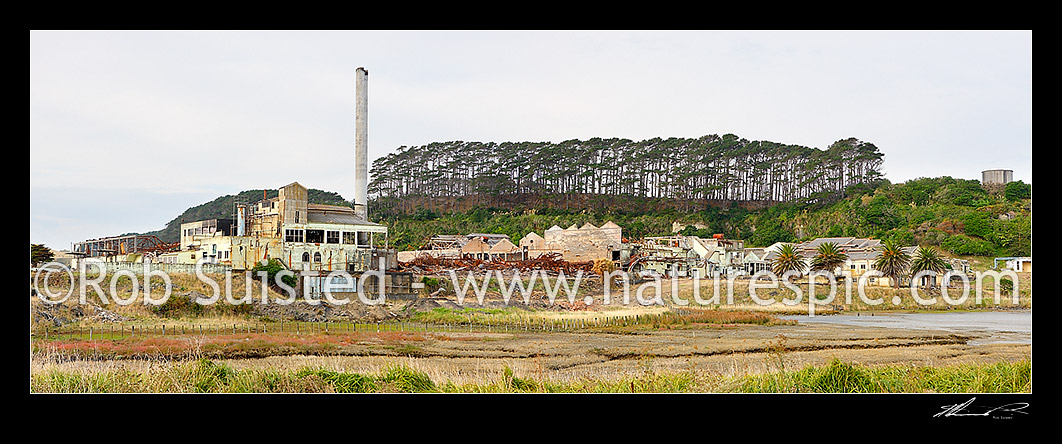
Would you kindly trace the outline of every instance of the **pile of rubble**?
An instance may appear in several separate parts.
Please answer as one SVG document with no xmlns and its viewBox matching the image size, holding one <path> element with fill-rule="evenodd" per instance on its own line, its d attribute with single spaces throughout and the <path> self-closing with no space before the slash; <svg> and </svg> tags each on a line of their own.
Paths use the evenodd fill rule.
<svg viewBox="0 0 1062 444">
<path fill-rule="evenodd" d="M 497 259 L 493 260 L 484 260 L 472 258 L 439 258 L 423 255 L 417 257 L 410 262 L 398 262 L 398 268 L 402 271 L 418 273 L 436 273 L 451 271 L 482 271 L 497 270 L 526 272 L 533 270 L 540 270 L 555 273 L 575 274 L 579 272 L 593 274 L 599 270 L 593 262 L 571 262 L 561 259 L 561 255 L 554 253 L 531 259 L 509 261 Z"/>
<path fill-rule="evenodd" d="M 31 297 L 31 324 L 50 324 L 54 326 L 61 326 L 81 321 L 105 323 L 111 322 L 118 323 L 132 320 L 130 318 L 104 308 L 95 303 L 90 303 L 86 305 L 74 304 L 51 304 L 40 302 Z"/>
</svg>

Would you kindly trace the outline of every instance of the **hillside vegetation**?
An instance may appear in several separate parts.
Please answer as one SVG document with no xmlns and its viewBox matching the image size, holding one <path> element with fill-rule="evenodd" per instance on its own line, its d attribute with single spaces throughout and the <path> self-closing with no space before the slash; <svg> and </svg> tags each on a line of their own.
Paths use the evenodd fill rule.
<svg viewBox="0 0 1062 444">
<path fill-rule="evenodd" d="M 530 207 L 572 208 L 565 197 L 576 195 L 590 195 L 606 197 L 584 203 L 600 209 L 617 208 L 613 203 L 622 199 L 660 198 L 686 202 L 761 202 L 768 203 L 823 200 L 838 195 L 851 186 L 879 180 L 883 155 L 874 144 L 851 138 L 839 140 L 824 150 L 767 141 L 750 141 L 731 134 L 694 138 L 656 138 L 640 141 L 615 138 L 609 139 L 569 140 L 561 142 L 439 142 L 417 147 L 403 147 L 373 162 L 368 192 L 377 197 L 376 205 L 382 210 L 411 213 L 422 207 L 436 211 L 463 211 L 469 208 L 452 205 L 477 195 L 481 205 L 503 207 L 517 195 Z"/>
<path fill-rule="evenodd" d="M 1013 181 L 1006 189 L 985 190 L 978 181 L 941 177 L 919 179 L 897 184 L 882 181 L 848 188 L 845 197 L 830 202 L 806 203 L 782 203 L 760 209 L 748 209 L 735 203 L 724 207 L 708 206 L 693 212 L 634 205 L 610 209 L 504 208 L 477 207 L 467 211 L 442 213 L 422 208 L 409 215 L 391 213 L 377 216 L 378 221 L 389 226 L 392 245 L 400 250 L 419 248 L 428 237 L 437 234 L 459 234 L 485 232 L 506 234 L 516 241 L 532 231 L 540 234 L 555 224 L 563 228 L 588 222 L 598 226 L 610 220 L 623 227 L 624 237 L 634 240 L 647 236 L 669 235 L 676 220 L 687 227 L 681 233 L 708 237 L 718 232 L 729 238 L 745 240 L 748 247 L 767 246 L 775 242 L 791 242 L 820 237 L 848 236 L 894 239 L 906 245 L 931 245 L 956 255 L 969 256 L 1031 256 L 1031 185 Z M 698 229 L 695 224 L 708 227 Z"/>
<path fill-rule="evenodd" d="M 958 256 L 1031 256 L 1031 186 L 1018 181 L 992 190 L 984 189 L 979 181 L 939 177 L 918 179 L 896 184 L 883 180 L 849 186 L 843 192 L 844 197 L 756 206 L 735 200 L 725 204 L 686 201 L 679 199 L 609 196 L 607 205 L 590 205 L 599 195 L 570 193 L 552 196 L 552 200 L 569 202 L 563 207 L 555 205 L 537 207 L 515 202 L 505 207 L 477 205 L 463 211 L 439 211 L 422 207 L 410 213 L 390 211 L 372 202 L 370 215 L 374 221 L 388 226 L 391 246 L 401 250 L 418 249 L 430 237 L 437 234 L 464 234 L 478 232 L 506 234 L 515 241 L 532 232 L 541 233 L 555 225 L 563 228 L 589 223 L 599 226 L 610 220 L 620 225 L 627 240 L 637 240 L 647 236 L 671 235 L 674 221 L 686 227 L 681 233 L 706 237 L 719 233 L 731 239 L 743 239 L 747 247 L 764 247 L 776 242 L 793 242 L 819 237 L 851 236 L 898 240 L 905 245 L 929 245 Z M 181 222 L 232 217 L 233 201 L 238 198 L 251 203 L 263 198 L 263 190 L 249 190 L 233 195 L 228 195 L 188 209 L 168 223 L 165 229 L 152 233 L 169 242 L 178 241 Z M 335 192 L 309 189 L 309 202 L 347 206 L 351 204 Z M 265 190 L 266 198 L 276 197 L 277 190 Z"/>
<path fill-rule="evenodd" d="M 234 195 L 227 195 L 216 198 L 212 201 L 189 208 L 178 216 L 167 223 L 165 228 L 154 232 L 142 233 L 148 235 L 155 235 L 165 242 L 178 242 L 180 238 L 180 225 L 184 223 L 217 218 L 234 218 L 234 203 L 238 199 L 246 203 L 253 203 L 263 199 L 263 192 L 266 199 L 277 197 L 279 190 L 265 190 L 259 189 L 243 191 Z M 308 202 L 316 204 L 327 204 L 345 206 L 350 206 L 351 202 L 345 200 L 338 193 L 313 189 L 308 189 Z"/>
</svg>

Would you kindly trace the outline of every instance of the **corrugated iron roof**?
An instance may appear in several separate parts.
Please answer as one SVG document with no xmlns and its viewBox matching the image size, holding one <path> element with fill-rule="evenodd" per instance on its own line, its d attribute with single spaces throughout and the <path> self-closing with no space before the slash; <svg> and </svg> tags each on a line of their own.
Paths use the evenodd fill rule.
<svg viewBox="0 0 1062 444">
<path fill-rule="evenodd" d="M 356 216 L 353 210 L 345 207 L 315 204 L 307 205 L 307 222 L 312 223 L 343 224 L 354 225 L 364 225 L 379 226 L 381 225 L 360 218 Z"/>
</svg>

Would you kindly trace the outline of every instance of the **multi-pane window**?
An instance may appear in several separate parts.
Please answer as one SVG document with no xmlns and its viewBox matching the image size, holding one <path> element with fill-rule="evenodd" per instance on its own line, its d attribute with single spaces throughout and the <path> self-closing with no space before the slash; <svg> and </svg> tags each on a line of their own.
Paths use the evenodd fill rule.
<svg viewBox="0 0 1062 444">
<path fill-rule="evenodd" d="M 304 240 L 303 230 L 299 229 L 285 229 L 285 242 L 303 242 Z"/>
<path fill-rule="evenodd" d="M 356 243 L 356 232 L 352 232 L 344 231 L 342 234 L 342 244 L 348 244 L 352 245 Z"/>
<path fill-rule="evenodd" d="M 340 244 L 340 231 L 326 231 L 326 243 L 333 244 Z"/>
</svg>

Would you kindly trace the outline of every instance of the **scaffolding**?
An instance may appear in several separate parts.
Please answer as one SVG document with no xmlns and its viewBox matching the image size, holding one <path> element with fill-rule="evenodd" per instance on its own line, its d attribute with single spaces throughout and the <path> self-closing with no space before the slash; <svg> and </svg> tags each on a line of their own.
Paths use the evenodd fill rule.
<svg viewBox="0 0 1062 444">
<path fill-rule="evenodd" d="M 156 255 L 171 251 L 178 251 L 180 242 L 166 243 L 154 235 L 141 235 L 135 234 L 88 240 L 74 244 L 72 253 L 90 257 L 108 256 L 137 253 L 151 253 Z"/>
</svg>

